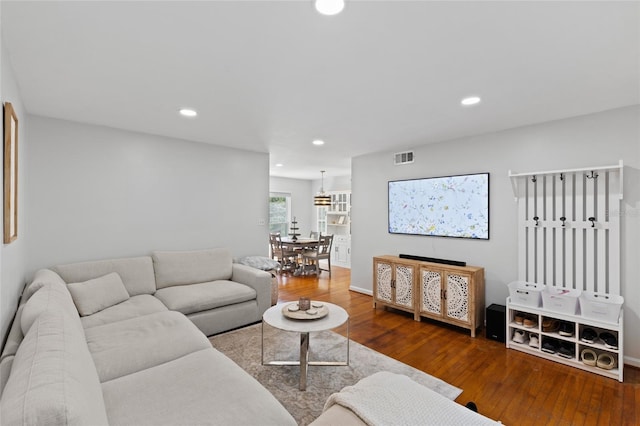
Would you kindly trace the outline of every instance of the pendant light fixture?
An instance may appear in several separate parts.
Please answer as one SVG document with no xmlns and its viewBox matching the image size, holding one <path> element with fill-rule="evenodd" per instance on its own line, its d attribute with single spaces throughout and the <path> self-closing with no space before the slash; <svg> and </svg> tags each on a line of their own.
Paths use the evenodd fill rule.
<svg viewBox="0 0 640 426">
<path fill-rule="evenodd" d="M 323 186 L 324 182 L 324 175 L 325 171 L 323 170 L 321 171 L 322 177 L 322 181 L 320 193 L 318 195 L 314 196 L 314 206 L 330 206 L 331 204 L 331 196 L 325 194 Z"/>
</svg>

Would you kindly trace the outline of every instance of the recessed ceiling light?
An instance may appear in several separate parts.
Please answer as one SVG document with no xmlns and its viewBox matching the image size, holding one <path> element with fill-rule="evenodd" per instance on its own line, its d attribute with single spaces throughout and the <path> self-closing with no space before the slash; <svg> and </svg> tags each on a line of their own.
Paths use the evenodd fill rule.
<svg viewBox="0 0 640 426">
<path fill-rule="evenodd" d="M 319 146 L 324 145 L 325 142 L 322 140 L 317 139 L 312 142 L 314 145 Z"/>
<path fill-rule="evenodd" d="M 195 110 L 186 108 L 184 108 L 179 111 L 182 116 L 189 117 L 195 117 L 197 116 L 197 112 Z"/>
<path fill-rule="evenodd" d="M 315 0 L 315 7 L 318 12 L 324 15 L 335 15 L 339 13 L 343 10 L 345 5 L 344 0 Z"/>
<path fill-rule="evenodd" d="M 476 96 L 469 96 L 471 97 L 467 97 L 461 100 L 461 104 L 464 106 L 469 106 L 477 104 L 481 101 L 480 97 Z"/>
<path fill-rule="evenodd" d="M 275 164 L 275 167 L 283 167 L 283 164 L 282 163 L 279 163 Z"/>
</svg>

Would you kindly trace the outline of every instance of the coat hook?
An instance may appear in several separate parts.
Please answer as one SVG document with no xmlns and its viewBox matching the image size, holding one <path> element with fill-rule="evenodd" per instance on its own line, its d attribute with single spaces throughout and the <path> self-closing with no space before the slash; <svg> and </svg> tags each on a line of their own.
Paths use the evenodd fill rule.
<svg viewBox="0 0 640 426">
<path fill-rule="evenodd" d="M 565 224 L 566 220 L 566 218 L 567 217 L 563 216 L 561 217 L 560 218 L 561 222 L 562 220 L 562 227 L 565 227 L 566 223 Z"/>
<path fill-rule="evenodd" d="M 532 180 L 533 183 L 537 182 L 537 178 L 536 175 L 533 175 L 531 180 Z"/>
<path fill-rule="evenodd" d="M 588 178 L 586 179 L 596 179 L 598 178 L 598 174 L 593 171 L 592 170 L 590 175 L 584 175 Z"/>
<path fill-rule="evenodd" d="M 533 219 L 535 222 L 535 226 L 539 226 L 539 218 L 538 216 L 534 216 Z"/>
<path fill-rule="evenodd" d="M 588 220 L 592 222 L 592 226 L 591 226 L 592 228 L 595 227 L 595 223 L 596 219 L 595 217 L 589 217 Z"/>
<path fill-rule="evenodd" d="M 561 173 L 559 177 L 561 181 L 564 181 L 565 175 L 564 177 L 564 173 Z"/>
</svg>

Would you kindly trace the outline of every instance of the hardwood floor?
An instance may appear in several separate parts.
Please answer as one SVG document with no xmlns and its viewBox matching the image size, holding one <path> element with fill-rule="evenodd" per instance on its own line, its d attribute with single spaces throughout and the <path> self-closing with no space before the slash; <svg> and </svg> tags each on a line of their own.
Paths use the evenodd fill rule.
<svg viewBox="0 0 640 426">
<path fill-rule="evenodd" d="M 334 266 L 331 279 L 325 271 L 318 277 L 295 277 L 285 274 L 279 276 L 279 302 L 290 301 L 303 296 L 338 304 L 349 312 L 351 320 L 351 338 L 364 345 L 439 378 L 464 390 L 456 401 L 463 404 L 474 400 L 481 413 L 506 425 L 640 425 L 640 370 L 626 365 L 624 383 L 512 350 L 507 350 L 504 344 L 486 339 L 482 330 L 476 338 L 471 338 L 469 331 L 430 321 L 415 322 L 412 315 L 399 311 L 373 309 L 371 296 L 348 290 L 351 270 Z"/>
</svg>

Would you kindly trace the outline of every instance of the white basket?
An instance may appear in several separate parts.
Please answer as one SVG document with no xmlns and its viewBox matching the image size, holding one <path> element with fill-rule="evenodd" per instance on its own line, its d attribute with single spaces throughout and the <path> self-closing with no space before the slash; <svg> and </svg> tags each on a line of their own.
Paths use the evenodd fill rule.
<svg viewBox="0 0 640 426">
<path fill-rule="evenodd" d="M 581 295 L 579 299 L 582 316 L 588 318 L 610 323 L 617 324 L 620 313 L 620 310 L 624 302 L 623 296 L 584 291 Z"/>
<path fill-rule="evenodd" d="M 515 281 L 508 284 L 512 304 L 513 303 L 533 307 L 540 307 L 542 303 L 541 293 L 545 288 L 546 286 L 542 284 L 531 283 L 523 281 Z"/>
<path fill-rule="evenodd" d="M 579 313 L 579 298 L 582 292 L 581 290 L 576 290 L 559 287 L 547 287 L 542 293 L 543 307 L 548 310 L 554 312 L 575 315 Z"/>
</svg>

